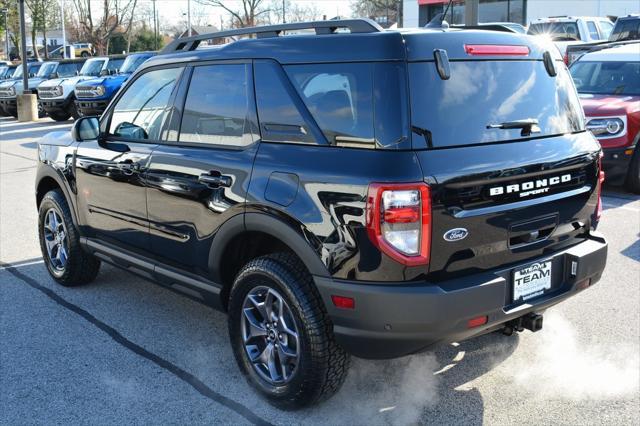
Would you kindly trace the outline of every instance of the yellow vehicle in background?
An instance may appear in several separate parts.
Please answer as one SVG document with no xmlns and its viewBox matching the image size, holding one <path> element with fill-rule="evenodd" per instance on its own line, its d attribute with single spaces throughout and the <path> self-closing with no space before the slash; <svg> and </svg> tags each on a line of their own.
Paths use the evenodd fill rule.
<svg viewBox="0 0 640 426">
<path fill-rule="evenodd" d="M 75 53 L 75 57 L 89 57 L 94 55 L 93 47 L 91 43 L 74 43 L 73 45 Z"/>
</svg>

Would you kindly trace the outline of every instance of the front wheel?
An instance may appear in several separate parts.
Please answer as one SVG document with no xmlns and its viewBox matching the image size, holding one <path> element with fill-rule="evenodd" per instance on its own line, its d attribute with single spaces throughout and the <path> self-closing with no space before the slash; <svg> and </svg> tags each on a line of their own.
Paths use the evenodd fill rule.
<svg viewBox="0 0 640 426">
<path fill-rule="evenodd" d="M 254 259 L 241 269 L 232 287 L 229 304 L 229 330 L 232 347 L 238 365 L 253 386 L 275 406 L 285 409 L 295 409 L 314 404 L 330 397 L 340 389 L 346 377 L 350 360 L 348 355 L 335 341 L 331 324 L 322 301 L 310 275 L 294 256 L 287 254 L 277 254 Z"/>
<path fill-rule="evenodd" d="M 54 120 L 59 122 L 63 121 L 67 121 L 71 116 L 71 115 L 65 112 L 51 112 L 47 114 Z"/>
<path fill-rule="evenodd" d="M 80 245 L 80 236 L 73 223 L 69 206 L 60 190 L 53 190 L 44 195 L 39 207 L 39 235 L 41 250 L 45 263 L 50 274 L 59 284 L 66 286 L 75 286 L 85 284 L 94 280 L 98 273 L 100 265 L 99 260 L 82 249 Z"/>
</svg>

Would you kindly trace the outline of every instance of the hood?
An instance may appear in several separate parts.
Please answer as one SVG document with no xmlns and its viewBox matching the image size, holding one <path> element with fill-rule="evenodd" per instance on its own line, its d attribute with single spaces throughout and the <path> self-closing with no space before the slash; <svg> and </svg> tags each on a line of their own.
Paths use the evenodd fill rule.
<svg viewBox="0 0 640 426">
<path fill-rule="evenodd" d="M 16 84 L 19 80 L 8 80 L 0 82 L 0 88 L 6 88 L 15 86 Z"/>
<path fill-rule="evenodd" d="M 91 76 L 74 76 L 72 77 L 62 78 L 47 80 L 42 83 L 40 87 L 53 87 L 58 86 L 63 84 L 70 84 L 74 85 L 79 82 L 96 78 Z"/>
<path fill-rule="evenodd" d="M 43 146 L 49 145 L 62 146 L 70 146 L 73 142 L 73 138 L 72 140 L 69 130 L 65 131 L 59 131 L 49 132 L 37 142 L 41 150 Z"/>
<path fill-rule="evenodd" d="M 101 84 L 106 81 L 110 77 L 101 77 L 99 78 L 94 78 L 86 80 L 82 80 L 83 86 L 96 86 Z"/>
<path fill-rule="evenodd" d="M 640 111 L 640 96 L 618 95 L 583 94 L 579 94 L 580 101 L 583 107 L 586 116 L 600 116 L 625 115 Z"/>
</svg>

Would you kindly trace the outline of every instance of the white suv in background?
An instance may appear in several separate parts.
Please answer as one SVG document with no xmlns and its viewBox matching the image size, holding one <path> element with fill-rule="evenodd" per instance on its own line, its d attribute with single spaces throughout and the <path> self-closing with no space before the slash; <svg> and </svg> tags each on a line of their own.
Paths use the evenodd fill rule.
<svg viewBox="0 0 640 426">
<path fill-rule="evenodd" d="M 613 29 L 614 25 L 609 19 L 601 17 L 581 17 L 560 16 L 556 17 L 540 18 L 530 23 L 527 34 L 534 35 L 544 35 L 550 37 L 558 48 L 566 63 L 566 49 L 568 45 L 593 42 L 601 40 L 607 40 L 610 34 Z"/>
</svg>

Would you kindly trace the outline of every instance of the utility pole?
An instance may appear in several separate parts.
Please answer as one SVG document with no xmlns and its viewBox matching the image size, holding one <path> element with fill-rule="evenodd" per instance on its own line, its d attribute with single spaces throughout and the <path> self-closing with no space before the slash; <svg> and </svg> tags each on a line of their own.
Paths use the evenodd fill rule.
<svg viewBox="0 0 640 426">
<path fill-rule="evenodd" d="M 22 63 L 21 63 L 23 74 L 23 93 L 28 93 L 28 72 L 27 53 L 26 38 L 25 15 L 25 9 L 24 0 L 19 0 L 20 27 L 21 41 L 21 50 L 20 55 Z M 34 50 L 38 47 L 34 46 Z"/>
<path fill-rule="evenodd" d="M 156 0 L 152 0 L 153 6 L 153 10 L 154 30 L 154 50 L 158 50 L 157 39 L 158 38 L 157 31 L 157 26 L 156 7 Z"/>
<path fill-rule="evenodd" d="M 187 12 L 188 30 L 188 36 L 191 37 L 192 35 L 191 16 L 191 8 L 190 6 L 191 0 L 187 0 Z"/>
<path fill-rule="evenodd" d="M 61 21 L 62 35 L 62 41 L 63 51 L 62 58 L 66 60 L 66 38 L 65 21 L 64 4 L 64 0 L 60 0 Z"/>
<path fill-rule="evenodd" d="M 283 24 L 286 23 L 286 6 L 285 4 L 286 0 L 282 0 L 282 13 L 283 17 L 282 18 L 282 22 Z"/>
<path fill-rule="evenodd" d="M 467 0 L 464 5 L 465 9 L 464 14 L 465 12 L 465 20 L 464 24 L 468 26 L 473 26 L 478 25 L 479 15 L 479 0 Z M 453 10 L 452 15 L 453 17 Z"/>
</svg>

